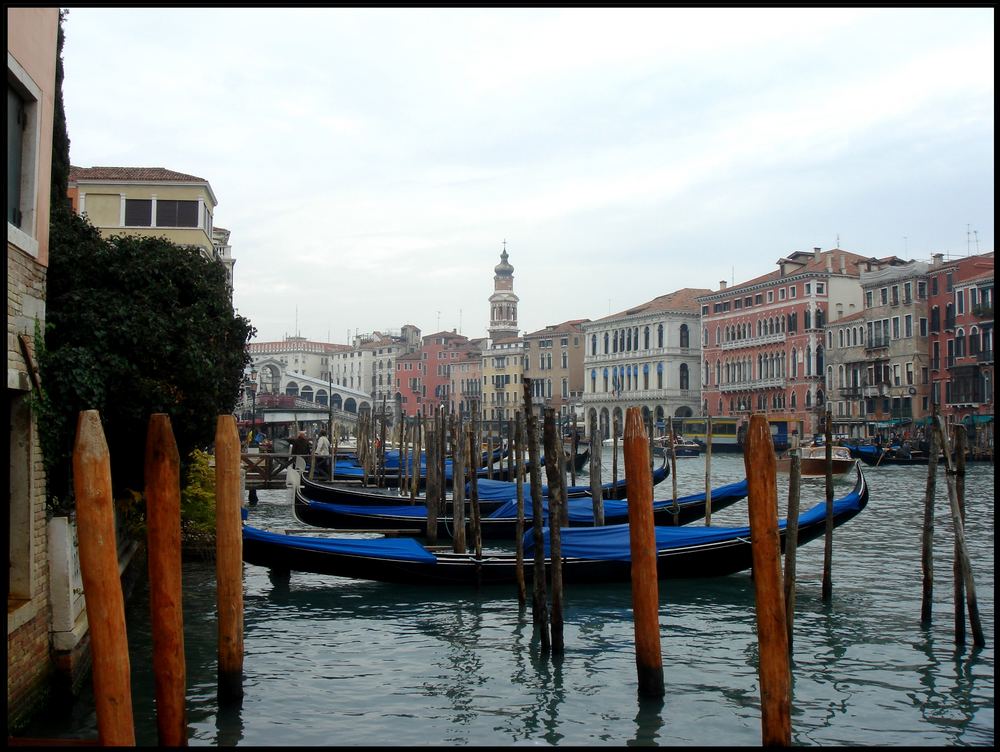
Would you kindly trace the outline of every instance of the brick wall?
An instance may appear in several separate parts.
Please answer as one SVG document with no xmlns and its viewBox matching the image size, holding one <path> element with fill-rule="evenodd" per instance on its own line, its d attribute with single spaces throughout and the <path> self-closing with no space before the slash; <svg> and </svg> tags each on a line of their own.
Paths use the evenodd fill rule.
<svg viewBox="0 0 1000 752">
<path fill-rule="evenodd" d="M 18 334 L 26 334 L 33 343 L 35 319 L 45 320 L 46 268 L 16 248 L 8 247 L 7 272 L 7 385 L 10 420 L 11 485 L 10 510 L 11 533 L 8 545 L 11 558 L 8 593 L 7 691 L 8 729 L 15 729 L 45 700 L 53 668 L 49 636 L 50 615 L 45 496 L 46 484 L 42 455 L 34 418 L 27 401 L 31 382 L 18 340 Z"/>
</svg>

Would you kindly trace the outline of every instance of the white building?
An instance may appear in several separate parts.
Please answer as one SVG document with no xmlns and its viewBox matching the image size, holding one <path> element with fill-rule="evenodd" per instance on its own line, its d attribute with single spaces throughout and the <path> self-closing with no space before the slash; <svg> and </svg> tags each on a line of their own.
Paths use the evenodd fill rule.
<svg viewBox="0 0 1000 752">
<path fill-rule="evenodd" d="M 666 416 L 687 417 L 697 414 L 700 408 L 700 305 L 696 298 L 710 291 L 704 289 L 685 288 L 615 314 L 582 324 L 585 340 L 583 405 L 588 433 L 592 417 L 597 419 L 603 438 L 611 435 L 613 422 L 617 417 L 619 436 L 623 428 L 626 407 L 641 406 L 644 417 L 651 413 L 658 425 Z"/>
</svg>

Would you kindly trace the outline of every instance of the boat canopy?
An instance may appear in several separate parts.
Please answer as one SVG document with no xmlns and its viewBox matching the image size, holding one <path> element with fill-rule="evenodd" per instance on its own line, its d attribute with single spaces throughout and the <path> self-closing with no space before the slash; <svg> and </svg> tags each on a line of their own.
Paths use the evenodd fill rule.
<svg viewBox="0 0 1000 752">
<path fill-rule="evenodd" d="M 631 561 L 631 552 L 629 524 L 598 527 L 560 528 L 561 553 L 563 557 Z M 743 539 L 750 541 L 750 526 L 736 527 L 677 527 L 655 526 L 655 535 L 657 551 Z M 826 514 L 826 501 L 817 504 L 799 516 L 798 523 L 800 527 L 822 521 Z M 844 497 L 834 501 L 834 515 L 839 514 L 860 506 L 861 493 L 856 489 Z M 524 556 L 530 556 L 534 550 L 533 536 L 530 531 L 524 535 Z M 550 555 L 549 528 L 543 528 L 543 535 L 545 556 Z M 787 521 L 779 520 L 779 528 L 784 531 Z"/>
<path fill-rule="evenodd" d="M 273 543 L 320 552 L 335 552 L 343 554 L 411 562 L 436 563 L 437 558 L 413 538 L 320 538 L 286 535 L 262 530 L 245 524 L 243 530 L 244 539 Z"/>
</svg>

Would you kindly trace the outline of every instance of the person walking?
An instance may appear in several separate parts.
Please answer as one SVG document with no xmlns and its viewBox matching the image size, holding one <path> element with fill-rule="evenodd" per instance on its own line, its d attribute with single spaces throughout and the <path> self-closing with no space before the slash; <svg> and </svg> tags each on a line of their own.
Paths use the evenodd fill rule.
<svg viewBox="0 0 1000 752">
<path fill-rule="evenodd" d="M 329 474 L 331 445 L 326 430 L 321 430 L 316 445 L 316 458 L 318 469 L 322 472 Z"/>
</svg>

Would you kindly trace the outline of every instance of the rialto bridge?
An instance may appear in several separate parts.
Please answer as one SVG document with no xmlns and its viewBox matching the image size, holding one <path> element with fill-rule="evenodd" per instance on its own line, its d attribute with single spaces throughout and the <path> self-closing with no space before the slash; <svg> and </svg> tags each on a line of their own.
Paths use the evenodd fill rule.
<svg viewBox="0 0 1000 752">
<path fill-rule="evenodd" d="M 255 364 L 255 368 L 251 375 L 257 379 L 247 378 L 244 384 L 240 412 L 240 425 L 264 427 L 265 433 L 277 437 L 288 435 L 295 430 L 320 425 L 325 427 L 331 418 L 344 431 L 350 432 L 356 427 L 359 414 L 371 412 L 373 403 L 371 395 L 359 390 L 334 384 L 300 373 L 286 370 L 284 364 L 276 359 L 263 359 Z"/>
</svg>

